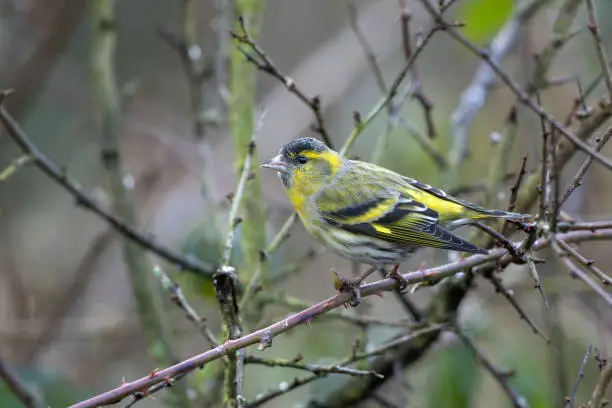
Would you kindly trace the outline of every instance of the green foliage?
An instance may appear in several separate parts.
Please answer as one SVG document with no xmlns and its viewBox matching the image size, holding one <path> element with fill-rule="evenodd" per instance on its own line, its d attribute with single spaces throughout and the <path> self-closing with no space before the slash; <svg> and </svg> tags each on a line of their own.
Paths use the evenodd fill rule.
<svg viewBox="0 0 612 408">
<path fill-rule="evenodd" d="M 460 408 L 467 408 L 472 406 L 471 400 L 474 395 L 480 380 L 480 370 L 470 350 L 465 347 L 462 343 L 457 343 L 439 351 L 434 358 L 432 365 L 433 369 L 427 382 L 426 397 L 426 407 L 433 408 L 447 407 Z"/>
<path fill-rule="evenodd" d="M 514 2 L 513 0 L 470 0 L 459 3 L 458 19 L 466 22 L 466 27 L 462 29 L 463 33 L 471 40 L 477 42 L 484 42 L 490 39 L 493 34 L 498 31 L 511 14 Z"/>
<path fill-rule="evenodd" d="M 509 384 L 516 390 L 518 394 L 525 398 L 528 402 L 529 407 L 534 408 L 546 408 L 555 406 L 555 402 L 551 388 L 551 377 L 546 365 L 539 359 L 533 357 L 536 352 L 537 348 L 532 347 L 522 350 L 518 346 L 514 347 L 510 346 L 505 348 L 503 367 L 511 368 L 516 374 L 509 380 Z M 507 406 L 512 406 L 509 402 Z"/>
</svg>

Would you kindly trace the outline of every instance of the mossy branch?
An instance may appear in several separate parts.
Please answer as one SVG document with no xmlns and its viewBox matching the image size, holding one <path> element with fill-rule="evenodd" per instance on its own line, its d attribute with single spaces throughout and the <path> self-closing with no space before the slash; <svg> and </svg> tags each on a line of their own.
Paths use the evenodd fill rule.
<svg viewBox="0 0 612 408">
<path fill-rule="evenodd" d="M 124 184 L 125 177 L 118 139 L 120 118 L 119 97 L 114 67 L 117 36 L 117 23 L 115 15 L 115 2 L 110 0 L 91 0 L 92 30 L 92 47 L 91 64 L 92 84 L 94 88 L 96 113 L 100 124 L 102 141 L 101 160 L 105 172 L 107 187 L 111 196 L 113 211 L 132 225 L 136 220 L 132 191 Z M 165 366 L 176 361 L 168 341 L 168 336 L 161 322 L 159 310 L 149 279 L 151 269 L 144 251 L 131 241 L 123 240 L 122 245 L 123 255 L 126 263 L 140 324 L 147 340 L 149 353 L 158 366 Z M 172 389 L 168 399 L 169 405 L 176 407 L 189 407 L 183 385 Z"/>
</svg>

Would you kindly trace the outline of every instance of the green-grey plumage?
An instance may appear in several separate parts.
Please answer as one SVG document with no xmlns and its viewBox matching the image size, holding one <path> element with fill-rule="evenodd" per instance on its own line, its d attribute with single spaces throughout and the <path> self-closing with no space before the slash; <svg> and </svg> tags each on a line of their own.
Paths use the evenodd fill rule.
<svg viewBox="0 0 612 408">
<path fill-rule="evenodd" d="M 287 190 L 288 194 L 307 230 L 333 250 L 348 258 L 371 264 L 394 264 L 403 261 L 417 248 L 423 246 L 481 254 L 488 252 L 449 232 L 452 228 L 475 219 L 491 218 L 526 219 L 527 215 L 487 209 L 470 202 L 453 197 L 441 190 L 373 164 L 347 159 L 313 138 L 301 138 L 284 145 L 276 157 L 268 161 L 263 165 L 277 170 Z"/>
</svg>

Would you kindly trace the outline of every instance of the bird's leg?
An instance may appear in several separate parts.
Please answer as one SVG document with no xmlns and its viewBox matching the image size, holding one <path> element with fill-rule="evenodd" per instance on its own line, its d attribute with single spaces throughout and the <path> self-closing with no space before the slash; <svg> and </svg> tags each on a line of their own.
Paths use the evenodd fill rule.
<svg viewBox="0 0 612 408">
<path fill-rule="evenodd" d="M 393 279 L 397 281 L 399 291 L 404 291 L 407 287 L 409 283 L 402 275 L 398 272 L 400 264 L 399 263 L 394 265 L 391 271 L 388 275 L 388 277 Z"/>
</svg>

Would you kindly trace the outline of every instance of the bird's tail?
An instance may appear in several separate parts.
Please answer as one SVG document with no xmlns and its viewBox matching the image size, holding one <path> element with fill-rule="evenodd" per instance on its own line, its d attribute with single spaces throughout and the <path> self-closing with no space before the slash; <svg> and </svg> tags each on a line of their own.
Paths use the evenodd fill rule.
<svg viewBox="0 0 612 408">
<path fill-rule="evenodd" d="M 475 212 L 469 217 L 472 219 L 500 218 L 512 220 L 524 220 L 532 218 L 533 216 L 529 214 L 525 214 L 498 210 L 479 209 L 480 211 Z"/>
</svg>

